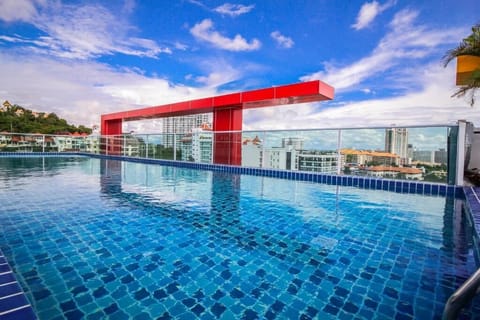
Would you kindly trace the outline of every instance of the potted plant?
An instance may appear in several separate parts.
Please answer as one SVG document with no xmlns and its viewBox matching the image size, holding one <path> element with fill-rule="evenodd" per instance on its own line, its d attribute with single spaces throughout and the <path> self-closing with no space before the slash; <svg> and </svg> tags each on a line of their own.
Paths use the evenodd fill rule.
<svg viewBox="0 0 480 320">
<path fill-rule="evenodd" d="M 464 38 L 458 46 L 448 51 L 443 58 L 445 68 L 453 59 L 457 59 L 457 84 L 459 88 L 456 93 L 453 94 L 452 97 L 462 97 L 469 93 L 469 98 L 471 106 L 473 106 L 475 102 L 475 92 L 480 86 L 480 23 L 472 27 L 472 32 L 468 37 Z"/>
</svg>

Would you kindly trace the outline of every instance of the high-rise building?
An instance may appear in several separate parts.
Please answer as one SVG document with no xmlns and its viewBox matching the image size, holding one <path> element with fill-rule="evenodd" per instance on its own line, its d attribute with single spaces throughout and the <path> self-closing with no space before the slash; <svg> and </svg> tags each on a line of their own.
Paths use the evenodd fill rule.
<svg viewBox="0 0 480 320">
<path fill-rule="evenodd" d="M 433 164 L 435 162 L 434 157 L 434 151 L 428 150 L 414 150 L 413 153 L 412 160 L 415 161 L 427 163 L 431 163 Z"/>
<path fill-rule="evenodd" d="M 194 115 L 190 115 L 174 117 L 167 117 L 162 119 L 163 128 L 162 129 L 162 133 L 164 134 L 163 145 L 166 147 L 173 147 L 175 134 L 176 134 L 176 142 L 178 143 L 182 138 L 182 134 L 191 133 L 192 129 L 201 127 L 205 123 L 210 123 L 211 114 L 196 114 Z"/>
<path fill-rule="evenodd" d="M 211 130 L 208 126 L 202 126 L 204 127 L 192 129 L 192 133 L 185 134 L 181 140 L 179 146 L 182 152 L 182 161 L 189 161 L 205 163 L 212 163 L 213 147 L 213 134 Z"/>
<path fill-rule="evenodd" d="M 287 138 L 283 138 L 282 141 L 282 148 L 284 148 L 288 146 L 291 146 L 292 149 L 299 150 L 303 150 L 304 138 L 293 137 L 289 137 Z"/>
<path fill-rule="evenodd" d="M 409 164 L 408 149 L 408 133 L 407 128 L 387 128 L 385 134 L 385 152 L 392 153 L 398 155 L 400 158 L 400 164 L 404 165 Z"/>
<path fill-rule="evenodd" d="M 447 164 L 448 160 L 448 154 L 446 149 L 442 148 L 434 152 L 434 159 L 435 163 L 443 164 Z"/>
</svg>

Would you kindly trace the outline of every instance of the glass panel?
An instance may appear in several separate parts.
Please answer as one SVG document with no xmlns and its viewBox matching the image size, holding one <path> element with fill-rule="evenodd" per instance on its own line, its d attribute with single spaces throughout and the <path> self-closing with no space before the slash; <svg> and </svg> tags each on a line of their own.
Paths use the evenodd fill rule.
<svg viewBox="0 0 480 320">
<path fill-rule="evenodd" d="M 445 183 L 447 180 L 447 166 L 448 160 L 447 151 L 448 129 L 444 127 L 432 127 L 428 128 L 408 128 L 408 150 L 411 161 L 408 166 L 422 170 L 422 180 L 428 181 Z"/>
<path fill-rule="evenodd" d="M 304 131 L 282 131 L 264 132 L 252 131 L 243 133 L 242 142 L 242 165 L 277 169 L 336 173 L 338 162 L 337 144 L 338 130 L 306 130 Z"/>
<path fill-rule="evenodd" d="M 241 141 L 241 151 L 242 157 L 241 166 L 258 168 L 263 166 L 263 158 L 265 138 L 265 132 L 261 131 L 247 131 L 242 132 Z"/>
<path fill-rule="evenodd" d="M 213 159 L 213 132 L 209 130 L 198 130 L 194 129 L 192 133 L 180 134 L 176 136 L 178 136 L 177 151 L 177 160 L 201 163 L 212 163 Z"/>
<path fill-rule="evenodd" d="M 421 180 L 436 182 L 446 182 L 447 146 L 447 129 L 443 127 L 425 127 L 423 128 L 395 128 L 373 129 L 352 129 L 342 130 L 341 147 L 343 173 L 347 174 L 398 179 Z"/>
<path fill-rule="evenodd" d="M 287 170 L 368 176 L 386 178 L 417 180 L 453 184 L 455 179 L 457 127 L 425 127 L 317 130 L 254 131 L 234 132 L 214 132 L 207 125 L 194 129 L 189 133 L 175 134 L 135 134 L 131 133 L 115 136 L 93 136 L 21 134 L 0 133 L 0 152 L 68 152 L 77 151 L 148 158 L 206 163 L 224 163 L 235 164 L 241 159 L 240 166 Z"/>
</svg>

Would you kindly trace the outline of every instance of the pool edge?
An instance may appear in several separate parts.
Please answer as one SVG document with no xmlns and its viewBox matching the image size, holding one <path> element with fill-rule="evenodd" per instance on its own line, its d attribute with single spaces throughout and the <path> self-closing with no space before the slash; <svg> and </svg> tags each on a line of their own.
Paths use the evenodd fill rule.
<svg viewBox="0 0 480 320">
<path fill-rule="evenodd" d="M 450 196 L 464 198 L 463 186 L 450 185 L 430 182 L 402 180 L 357 176 L 329 174 L 318 172 L 293 171 L 276 169 L 257 168 L 229 165 L 215 164 L 197 163 L 181 161 L 132 157 L 108 155 L 92 154 L 79 152 L 78 155 L 87 156 L 94 158 L 117 160 L 150 164 L 157 164 L 185 168 L 224 172 L 228 173 L 260 176 L 325 184 L 354 187 L 363 189 L 380 190 L 401 193 L 419 194 L 429 196 Z"/>
<path fill-rule="evenodd" d="M 22 319 L 24 320 L 37 319 L 32 306 L 20 284 L 17 280 L 13 271 L 1 249 L 0 250 L 0 317 L 2 320 L 15 319 Z"/>
</svg>

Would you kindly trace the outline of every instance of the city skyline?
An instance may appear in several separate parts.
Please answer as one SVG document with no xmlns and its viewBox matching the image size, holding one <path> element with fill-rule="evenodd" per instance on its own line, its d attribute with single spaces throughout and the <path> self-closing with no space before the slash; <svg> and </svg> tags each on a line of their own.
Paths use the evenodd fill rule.
<svg viewBox="0 0 480 320">
<path fill-rule="evenodd" d="M 227 93 L 317 79 L 327 82 L 337 90 L 332 102 L 312 103 L 283 107 L 279 109 L 251 110 L 244 113 L 244 128 L 248 130 L 269 129 L 358 127 L 397 125 L 452 124 L 459 119 L 467 119 L 480 126 L 480 114 L 463 99 L 450 98 L 455 91 L 455 63 L 443 68 L 441 61 L 444 54 L 468 35 L 473 24 L 478 23 L 476 14 L 480 9 L 478 1 L 441 1 L 434 4 L 392 0 L 355 2 L 333 1 L 280 2 L 258 1 L 231 3 L 216 1 L 185 0 L 173 3 L 151 3 L 129 0 L 116 2 L 83 0 L 75 1 L 3 0 L 0 4 L 0 73 L 0 98 L 42 112 L 54 112 L 76 124 L 99 125 L 100 114 Z M 156 122 L 141 122 L 127 129 L 139 132 L 158 132 Z"/>
</svg>

